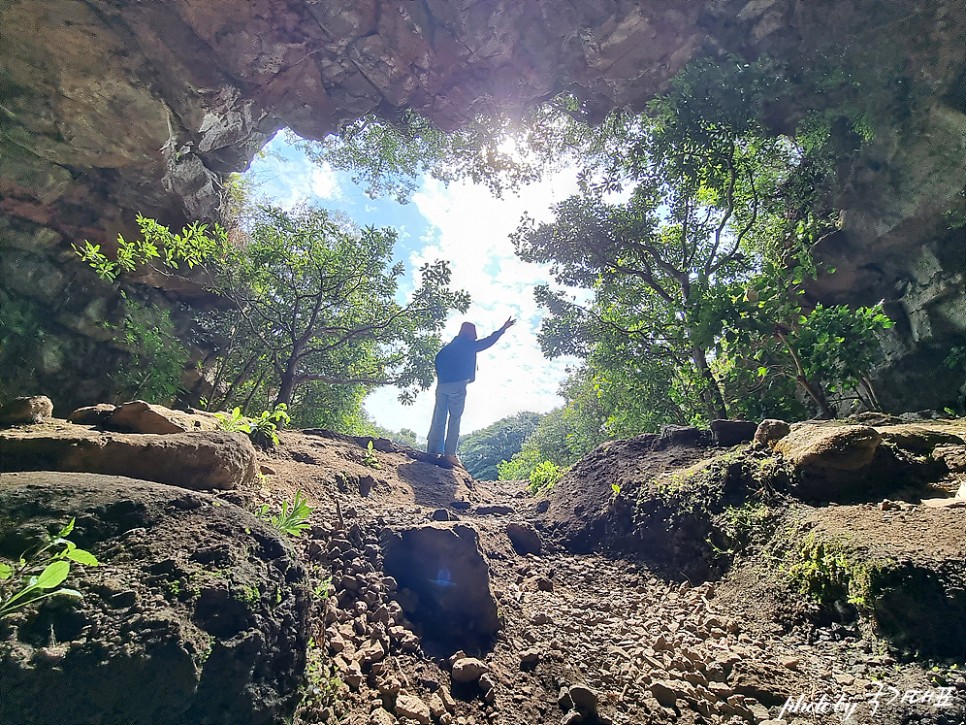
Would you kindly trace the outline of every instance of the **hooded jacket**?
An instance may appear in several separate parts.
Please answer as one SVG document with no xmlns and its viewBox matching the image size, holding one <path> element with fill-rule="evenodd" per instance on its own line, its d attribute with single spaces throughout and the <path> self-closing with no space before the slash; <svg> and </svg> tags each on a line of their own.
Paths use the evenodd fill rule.
<svg viewBox="0 0 966 725">
<path fill-rule="evenodd" d="M 463 381 L 474 382 L 477 365 L 476 354 L 494 345 L 505 331 L 501 329 L 480 340 L 474 340 L 464 336 L 458 336 L 440 350 L 435 359 L 435 366 L 437 377 L 439 383 L 449 383 Z"/>
</svg>

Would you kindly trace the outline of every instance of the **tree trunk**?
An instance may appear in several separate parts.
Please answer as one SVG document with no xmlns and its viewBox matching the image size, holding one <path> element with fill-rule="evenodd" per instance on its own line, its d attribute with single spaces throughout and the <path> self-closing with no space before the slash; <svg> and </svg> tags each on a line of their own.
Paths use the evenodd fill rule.
<svg viewBox="0 0 966 725">
<path fill-rule="evenodd" d="M 721 390 L 710 369 L 704 349 L 694 345 L 692 349 L 692 359 L 704 381 L 705 397 L 708 408 L 715 418 L 724 419 L 728 418 L 727 411 Z"/>
<path fill-rule="evenodd" d="M 835 415 L 831 409 L 825 397 L 824 392 L 819 384 L 811 382 L 807 376 L 800 358 L 785 334 L 777 329 L 776 334 L 790 354 L 796 369 L 796 381 L 817 405 L 821 418 L 834 419 Z"/>
<path fill-rule="evenodd" d="M 286 368 L 281 377 L 279 389 L 274 403 L 276 406 L 280 404 L 290 405 L 296 382 L 297 382 L 297 368 L 295 359 L 291 358 L 286 366 Z"/>
</svg>

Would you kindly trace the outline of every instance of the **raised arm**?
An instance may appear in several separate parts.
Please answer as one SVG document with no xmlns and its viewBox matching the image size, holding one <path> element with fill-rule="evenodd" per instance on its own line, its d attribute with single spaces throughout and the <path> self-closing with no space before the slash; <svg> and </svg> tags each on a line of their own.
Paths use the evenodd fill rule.
<svg viewBox="0 0 966 725">
<path fill-rule="evenodd" d="M 507 329 L 513 326 L 517 322 L 512 318 L 508 318 L 501 328 L 492 333 L 491 335 L 475 342 L 475 348 L 477 352 L 487 349 L 496 343 Z"/>
</svg>

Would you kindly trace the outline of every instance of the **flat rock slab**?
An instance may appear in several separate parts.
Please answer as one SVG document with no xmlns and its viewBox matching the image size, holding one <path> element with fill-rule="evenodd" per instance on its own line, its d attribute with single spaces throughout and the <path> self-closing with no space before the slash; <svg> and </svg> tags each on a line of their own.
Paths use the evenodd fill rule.
<svg viewBox="0 0 966 725">
<path fill-rule="evenodd" d="M 122 432 L 150 434 L 173 434 L 202 431 L 215 431 L 218 427 L 218 420 L 213 413 L 186 413 L 138 400 L 124 403 L 116 407 L 104 423 L 105 427 Z"/>
<path fill-rule="evenodd" d="M 105 433 L 67 424 L 44 424 L 15 430 L 0 431 L 0 471 L 69 471 L 121 476 L 174 485 L 193 490 L 219 489 L 228 490 L 251 484 L 257 475 L 256 451 L 245 434 L 222 432 L 194 432 L 165 435 Z"/>
</svg>

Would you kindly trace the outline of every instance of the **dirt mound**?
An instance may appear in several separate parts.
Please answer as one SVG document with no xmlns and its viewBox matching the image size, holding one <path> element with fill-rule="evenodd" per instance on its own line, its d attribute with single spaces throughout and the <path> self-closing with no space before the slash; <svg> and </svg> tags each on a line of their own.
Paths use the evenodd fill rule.
<svg viewBox="0 0 966 725">
<path fill-rule="evenodd" d="M 308 605 L 305 575 L 276 531 L 240 508 L 203 493 L 118 477 L 69 473 L 0 473 L 0 555 L 13 560 L 71 519 L 77 518 L 71 540 L 100 559 L 101 567 L 74 567 L 67 583 L 85 596 L 78 601 L 57 597 L 0 621 L 0 723 L 136 722 L 141 723 L 260 723 L 276 721 L 292 710 L 305 665 Z"/>
</svg>

